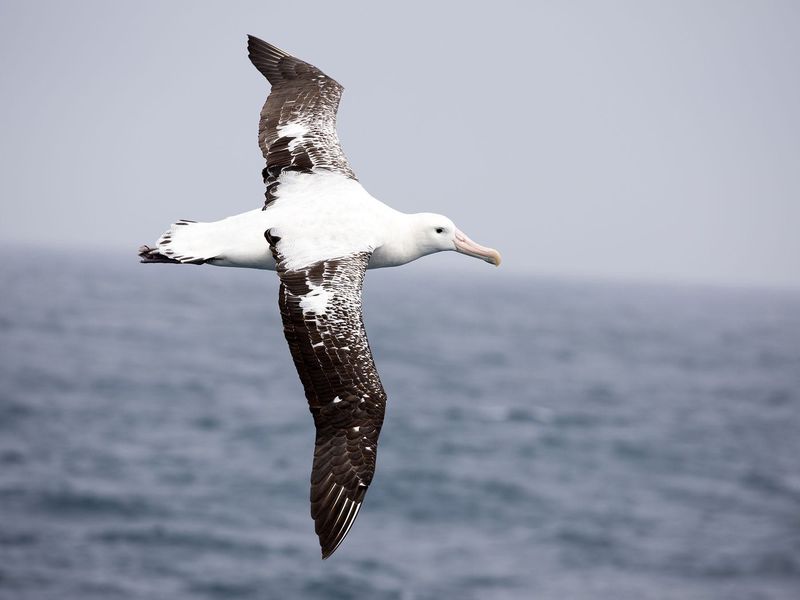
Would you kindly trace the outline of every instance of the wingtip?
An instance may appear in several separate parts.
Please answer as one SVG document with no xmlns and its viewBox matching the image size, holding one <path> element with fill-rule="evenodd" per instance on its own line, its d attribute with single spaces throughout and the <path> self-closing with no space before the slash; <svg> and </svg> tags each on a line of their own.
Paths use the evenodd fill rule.
<svg viewBox="0 0 800 600">
<path fill-rule="evenodd" d="M 261 45 L 268 46 L 272 46 L 263 40 L 251 34 L 247 34 L 247 43 L 248 51 L 252 53 L 254 49 Z"/>
<path fill-rule="evenodd" d="M 321 559 L 326 560 L 332 556 L 336 551 L 341 544 L 343 539 L 331 547 L 329 546 L 327 547 L 321 546 Z"/>
<path fill-rule="evenodd" d="M 253 65 L 273 84 L 277 83 L 283 79 L 285 74 L 281 72 L 278 66 L 281 60 L 292 58 L 290 54 L 279 48 L 251 34 L 247 34 L 247 44 L 248 56 Z"/>
<path fill-rule="evenodd" d="M 288 52 L 260 38 L 251 34 L 247 34 L 247 45 L 249 53 L 251 54 L 260 52 L 269 55 L 273 58 L 288 57 L 292 56 Z"/>
<path fill-rule="evenodd" d="M 336 529 L 336 532 L 329 531 L 324 534 L 319 530 L 318 533 L 320 541 L 322 560 L 329 558 L 339 547 L 347 536 L 356 520 L 362 504 L 361 501 L 351 501 L 347 500 L 340 514 L 346 507 L 349 501 L 350 507 L 343 521 L 340 517 L 335 520 L 333 525 Z M 360 495 L 363 500 L 363 492 Z"/>
</svg>

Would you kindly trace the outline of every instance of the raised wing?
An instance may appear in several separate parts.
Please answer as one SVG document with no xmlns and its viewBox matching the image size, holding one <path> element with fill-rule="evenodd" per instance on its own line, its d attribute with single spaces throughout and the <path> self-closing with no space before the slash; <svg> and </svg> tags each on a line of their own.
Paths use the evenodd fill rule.
<svg viewBox="0 0 800 600">
<path fill-rule="evenodd" d="M 273 251 L 281 281 L 279 304 L 286 338 L 316 425 L 316 442 L 311 478 L 311 513 L 320 542 L 323 559 L 331 555 L 347 535 L 358 513 L 374 473 L 378 439 L 384 416 L 386 397 L 371 354 L 361 314 L 361 288 L 370 253 L 362 252 L 318 262 L 300 270 L 285 270 L 279 239 L 267 233 L 267 238 Z"/>
<path fill-rule="evenodd" d="M 341 148 L 336 130 L 336 116 L 343 87 L 318 69 L 255 37 L 248 36 L 249 59 L 273 86 L 261 112 L 259 126 L 259 145 L 267 163 L 262 175 L 267 186 L 265 208 L 274 200 L 280 175 L 285 171 L 313 172 L 319 170 L 337 171 L 350 178 L 356 179 Z"/>
</svg>

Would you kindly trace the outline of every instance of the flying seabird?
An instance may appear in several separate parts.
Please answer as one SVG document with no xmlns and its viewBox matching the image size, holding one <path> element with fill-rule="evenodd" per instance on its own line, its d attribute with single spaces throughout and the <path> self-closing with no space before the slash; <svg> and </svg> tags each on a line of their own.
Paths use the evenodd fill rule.
<svg viewBox="0 0 800 600">
<path fill-rule="evenodd" d="M 256 37 L 248 36 L 249 59 L 272 86 L 260 115 L 258 142 L 267 164 L 262 173 L 266 189 L 264 207 L 209 223 L 179 220 L 154 245 L 138 249 L 142 263 L 202 264 L 276 270 L 280 279 L 279 304 L 285 335 L 317 429 L 311 480 L 311 511 L 324 560 L 342 543 L 357 516 L 374 473 L 378 440 L 384 416 L 386 395 L 374 363 L 361 316 L 361 288 L 366 269 L 401 265 L 436 252 L 453 250 L 499 266 L 501 258 L 496 250 L 475 243 L 444 216 L 430 213 L 404 214 L 373 198 L 358 181 L 341 148 L 335 127 L 342 86 L 313 66 Z"/>
</svg>

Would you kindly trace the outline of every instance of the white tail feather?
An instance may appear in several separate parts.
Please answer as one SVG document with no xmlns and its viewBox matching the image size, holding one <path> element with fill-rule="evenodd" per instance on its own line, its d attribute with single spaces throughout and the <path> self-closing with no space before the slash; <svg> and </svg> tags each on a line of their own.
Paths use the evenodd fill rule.
<svg viewBox="0 0 800 600">
<path fill-rule="evenodd" d="M 177 221 L 159 238 L 155 247 L 143 246 L 140 250 L 139 254 L 143 262 L 162 262 L 192 264 L 206 264 L 267 269 L 274 269 L 274 262 L 263 234 L 267 227 L 264 223 L 264 212 L 259 209 L 214 222 L 197 222 L 185 220 Z"/>
</svg>

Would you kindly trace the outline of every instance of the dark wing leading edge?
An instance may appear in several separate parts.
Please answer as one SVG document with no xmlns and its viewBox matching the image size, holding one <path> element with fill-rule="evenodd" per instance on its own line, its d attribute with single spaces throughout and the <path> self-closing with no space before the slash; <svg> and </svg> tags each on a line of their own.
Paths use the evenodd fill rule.
<svg viewBox="0 0 800 600">
<path fill-rule="evenodd" d="M 373 361 L 361 315 L 361 288 L 370 253 L 363 252 L 319 262 L 300 270 L 286 270 L 278 245 L 279 239 L 267 234 L 281 281 L 279 304 L 286 338 L 316 425 L 316 440 L 311 479 L 311 513 L 320 542 L 323 558 L 330 556 L 348 533 L 358 513 L 374 473 L 378 439 L 384 416 L 386 396 Z"/>
<path fill-rule="evenodd" d="M 259 126 L 259 144 L 267 164 L 263 172 L 264 181 L 267 186 L 265 208 L 275 197 L 276 188 L 281 173 L 288 170 L 304 172 L 320 169 L 339 172 L 352 179 L 356 179 L 341 148 L 336 130 L 336 116 L 343 87 L 318 69 L 255 37 L 248 36 L 249 59 L 273 86 L 261 112 Z"/>
</svg>

